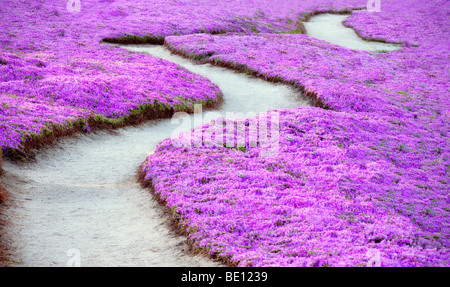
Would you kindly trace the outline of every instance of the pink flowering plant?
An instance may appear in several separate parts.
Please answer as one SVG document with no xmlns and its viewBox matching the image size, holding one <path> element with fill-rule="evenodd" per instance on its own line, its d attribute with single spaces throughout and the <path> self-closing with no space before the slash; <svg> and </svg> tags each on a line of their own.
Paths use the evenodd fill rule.
<svg viewBox="0 0 450 287">
<path fill-rule="evenodd" d="M 384 1 L 383 14 L 356 12 L 345 23 L 351 25 L 365 38 L 402 44 L 402 50 L 390 53 L 358 51 L 347 49 L 302 35 L 265 33 L 253 34 L 236 33 L 220 35 L 199 34 L 165 38 L 165 43 L 169 49 L 189 57 L 232 68 L 273 81 L 281 81 L 299 87 L 328 110 L 302 107 L 280 111 L 280 153 L 270 159 L 260 157 L 264 147 L 242 149 L 221 147 L 209 148 L 176 148 L 169 139 L 162 143 L 156 153 L 148 157 L 142 168 L 155 189 L 187 227 L 198 247 L 208 249 L 211 255 L 242 266 L 366 266 L 372 261 L 375 249 L 380 266 L 448 266 L 450 230 L 448 193 L 449 151 L 448 147 L 449 113 L 448 96 L 449 86 L 447 37 L 443 29 L 448 10 L 436 3 L 398 3 Z M 413 24 L 401 25 L 419 17 L 428 23 L 417 28 Z"/>
<path fill-rule="evenodd" d="M 278 151 L 270 157 L 264 156 L 271 145 L 251 144 L 248 126 L 256 118 L 244 119 L 244 128 L 228 130 L 220 119 L 174 138 L 164 140 L 142 165 L 142 176 L 172 211 L 174 217 L 198 249 L 205 250 L 213 257 L 231 265 L 248 266 L 449 266 L 450 233 L 448 176 L 449 172 L 449 55 L 448 6 L 441 1 L 405 1 L 383 0 L 380 12 L 355 11 L 366 8 L 367 1 L 353 0 L 322 1 L 304 0 L 279 1 L 276 6 L 269 0 L 241 1 L 224 0 L 170 1 L 81 0 L 81 6 L 68 7 L 65 1 L 24 1 L 0 0 L 0 143 L 5 153 L 26 153 L 27 142 L 58 130 L 72 129 L 76 126 L 88 133 L 93 123 L 119 124 L 127 118 L 146 109 L 169 111 L 190 111 L 195 104 L 213 104 L 221 98 L 221 91 L 208 80 L 169 62 L 149 56 L 130 52 L 101 42 L 164 44 L 173 51 L 194 59 L 225 66 L 269 80 L 287 83 L 299 88 L 315 101 L 317 106 L 278 110 Z M 345 23 L 365 39 L 402 44 L 402 49 L 394 52 L 367 52 L 348 49 L 306 36 L 302 22 L 322 12 L 347 13 L 355 10 Z M 216 139 L 222 136 L 237 144 L 227 145 Z M 204 144 L 205 135 L 217 144 Z M 192 145 L 178 145 L 187 137 Z"/>
</svg>

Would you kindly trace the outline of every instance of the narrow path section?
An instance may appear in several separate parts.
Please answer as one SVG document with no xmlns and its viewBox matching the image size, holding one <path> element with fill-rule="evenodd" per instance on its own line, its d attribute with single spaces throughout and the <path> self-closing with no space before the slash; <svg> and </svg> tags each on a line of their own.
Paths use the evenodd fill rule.
<svg viewBox="0 0 450 287">
<path fill-rule="evenodd" d="M 65 266 L 69 265 L 92 266 L 220 266 L 204 256 L 189 254 L 185 238 L 175 234 L 170 227 L 169 220 L 148 190 L 142 189 L 135 179 L 137 168 L 160 141 L 180 131 L 179 123 L 173 124 L 170 118 L 148 122 L 137 127 L 129 127 L 110 132 L 101 132 L 61 139 L 54 148 L 43 149 L 37 152 L 35 162 L 18 164 L 6 161 L 3 166 L 6 172 L 2 179 L 5 187 L 10 192 L 10 200 L 5 212 L 9 225 L 6 229 L 6 238 L 13 249 L 12 266 Z M 224 103 L 215 111 L 226 117 L 226 112 L 257 113 L 276 108 L 287 108 L 310 104 L 306 100 L 302 100 L 299 92 L 285 85 L 271 83 L 208 64 L 198 65 L 178 56 L 173 55 L 161 46 L 126 47 L 131 50 L 151 54 L 179 64 L 198 74 L 206 75 L 224 92 Z"/>
<path fill-rule="evenodd" d="M 281 84 L 276 84 L 227 69 L 209 64 L 197 64 L 188 59 L 179 56 L 172 53 L 164 46 L 152 45 L 127 45 L 122 47 L 130 51 L 143 53 L 155 56 L 178 64 L 186 68 L 192 72 L 206 77 L 220 88 L 224 95 L 224 100 L 222 105 L 216 110 L 222 113 L 233 112 L 251 113 L 250 112 L 258 113 L 280 108 L 291 108 L 301 106 L 307 106 L 311 103 L 301 96 L 300 92 L 287 85 Z"/>
<path fill-rule="evenodd" d="M 314 16 L 308 21 L 303 23 L 307 31 L 307 35 L 312 37 L 355 50 L 376 51 L 384 51 L 388 52 L 401 49 L 401 45 L 370 41 L 363 40 L 354 30 L 343 25 L 343 21 L 349 17 L 349 15 L 332 14 L 327 13 Z"/>
<path fill-rule="evenodd" d="M 61 139 L 55 148 L 38 151 L 34 163 L 16 164 L 6 161 L 3 166 L 6 172 L 2 179 L 4 186 L 10 193 L 10 199 L 5 214 L 9 223 L 5 236 L 13 250 L 12 266 L 65 266 L 69 265 L 92 266 L 221 266 L 202 256 L 189 254 L 185 238 L 177 235 L 170 228 L 169 219 L 147 190 L 142 189 L 135 179 L 136 169 L 159 142 L 180 132 L 179 121 L 174 123 L 169 119 L 151 121 L 137 127 L 128 127 L 112 132 L 101 132 Z M 196 64 L 184 58 L 172 54 L 163 46 L 140 46 L 121 46 L 133 52 L 145 53 L 177 63 L 193 72 L 207 77 L 223 91 L 224 101 L 215 111 L 226 117 L 234 113 L 258 113 L 273 109 L 311 105 L 297 91 L 286 85 L 271 83 L 226 69 L 208 64 Z M 391 51 L 401 48 L 397 45 L 364 41 L 351 29 L 341 24 L 349 15 L 322 14 L 311 18 L 305 25 L 308 35 L 352 49 L 375 51 L 380 50 Z M 197 124 L 191 116 L 192 128 Z"/>
</svg>

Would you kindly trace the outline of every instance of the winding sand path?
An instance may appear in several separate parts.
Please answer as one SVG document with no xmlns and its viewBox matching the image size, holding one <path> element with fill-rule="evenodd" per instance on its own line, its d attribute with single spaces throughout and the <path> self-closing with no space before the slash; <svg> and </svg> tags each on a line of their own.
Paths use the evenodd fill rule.
<svg viewBox="0 0 450 287">
<path fill-rule="evenodd" d="M 3 166 L 6 172 L 3 178 L 4 185 L 10 194 L 9 205 L 4 213 L 11 223 L 6 230 L 6 236 L 13 249 L 13 266 L 65 266 L 69 265 L 92 266 L 221 266 L 204 256 L 190 254 L 184 237 L 176 235 L 170 226 L 169 219 L 148 190 L 142 189 L 135 178 L 138 167 L 159 142 L 181 130 L 179 124 L 172 123 L 171 118 L 151 121 L 136 127 L 129 127 L 110 132 L 101 132 L 60 139 L 55 147 L 37 151 L 35 162 L 16 164 L 6 161 Z M 126 47 L 131 50 L 153 54 L 180 64 L 196 73 L 207 76 L 224 92 L 224 99 L 218 110 L 225 117 L 227 112 L 260 112 L 275 108 L 283 108 L 307 105 L 306 101 L 299 101 L 299 92 L 285 85 L 271 83 L 207 64 L 198 65 L 178 56 L 173 55 L 162 46 Z"/>
<path fill-rule="evenodd" d="M 172 136 L 180 128 L 169 119 L 154 120 L 136 127 L 129 127 L 110 132 L 101 132 L 61 139 L 54 148 L 43 149 L 37 152 L 35 162 L 16 164 L 6 161 L 3 166 L 6 172 L 2 179 L 5 187 L 10 192 L 10 200 L 4 212 L 10 223 L 6 230 L 6 238 L 12 249 L 12 266 L 66 266 L 70 265 L 91 266 L 221 266 L 203 256 L 189 254 L 186 238 L 176 235 L 170 226 L 169 219 L 147 189 L 142 189 L 135 179 L 137 168 L 161 140 Z M 224 101 L 216 111 L 225 117 L 227 112 L 257 113 L 278 108 L 290 108 L 309 104 L 297 91 L 285 85 L 271 83 L 208 64 L 199 65 L 181 57 L 171 54 L 164 46 L 126 46 L 129 50 L 149 54 L 175 62 L 198 74 L 206 76 L 224 92 Z M 368 50 L 391 50 L 399 47 L 386 44 L 363 41 L 350 29 L 340 24 L 348 15 L 316 15 L 305 24 L 309 35 L 350 48 Z"/>
</svg>

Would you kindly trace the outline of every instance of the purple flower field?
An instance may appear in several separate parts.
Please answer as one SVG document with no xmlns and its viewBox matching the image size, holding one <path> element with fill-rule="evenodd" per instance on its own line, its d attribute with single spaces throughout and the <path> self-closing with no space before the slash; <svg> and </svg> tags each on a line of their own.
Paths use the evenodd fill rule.
<svg viewBox="0 0 450 287">
<path fill-rule="evenodd" d="M 1 108 L 0 141 L 3 151 L 9 153 L 23 153 L 23 143 L 57 127 L 70 127 L 75 122 L 79 122 L 89 130 L 89 119 L 100 122 L 118 118 L 123 119 L 133 112 L 150 108 L 176 110 L 191 110 L 194 103 L 214 103 L 221 97 L 221 91 L 206 78 L 193 74 L 174 64 L 153 57 L 130 53 L 118 47 L 110 47 L 100 43 L 102 38 L 95 26 L 79 26 L 86 20 L 101 20 L 89 14 L 69 13 L 61 1 L 2 1 L 1 19 L 2 31 L 0 38 L 0 82 Z M 95 1 L 83 1 L 83 5 L 92 4 L 92 9 L 84 8 L 89 12 L 100 13 L 98 5 Z M 30 14 L 35 22 L 34 26 L 29 26 Z M 78 14 L 87 18 L 77 19 Z"/>
<path fill-rule="evenodd" d="M 374 249 L 380 254 L 382 266 L 448 266 L 450 239 L 448 183 L 449 163 L 449 73 L 448 34 L 442 27 L 448 22 L 448 9 L 438 5 L 417 3 L 411 6 L 383 1 L 386 13 L 377 17 L 370 13 L 356 12 L 345 24 L 354 26 L 363 37 L 404 43 L 401 51 L 389 53 L 371 53 L 350 50 L 302 35 L 244 34 L 171 36 L 166 38 L 166 44 L 170 49 L 190 57 L 229 67 L 270 80 L 291 83 L 317 98 L 328 110 L 304 107 L 280 111 L 280 126 L 281 147 L 278 156 L 268 159 L 259 157 L 264 148 L 248 148 L 245 152 L 227 148 L 175 148 L 169 139 L 161 144 L 157 153 L 147 159 L 144 169 L 156 190 L 176 212 L 192 233 L 193 240 L 212 254 L 236 262 L 242 266 L 366 266 Z M 400 24 L 402 20 L 409 23 L 427 22 L 416 29 L 410 24 Z"/>
<path fill-rule="evenodd" d="M 81 0 L 81 12 L 70 12 L 64 1 L 0 1 L 0 142 L 4 154 L 27 154 L 26 143 L 62 129 L 70 129 L 77 125 L 89 133 L 92 122 L 121 124 L 130 116 L 148 109 L 179 111 L 192 110 L 194 104 L 213 104 L 221 98 L 221 91 L 208 80 L 167 61 L 103 44 L 102 40 L 115 43 L 163 43 L 173 51 L 192 58 L 228 67 L 272 81 L 288 83 L 303 90 L 318 103 L 317 107 L 303 107 L 279 110 L 279 151 L 274 157 L 261 156 L 269 149 L 264 145 L 224 146 L 220 144 L 179 146 L 173 139 L 165 139 L 142 165 L 142 173 L 171 210 L 196 247 L 229 264 L 241 266 L 368 266 L 376 255 L 383 266 L 450 266 L 449 131 L 450 127 L 449 74 L 449 8 L 444 1 L 404 1 L 382 0 L 382 12 L 355 11 L 345 23 L 363 38 L 402 44 L 402 50 L 394 52 L 368 52 L 351 50 L 303 35 L 301 22 L 320 12 L 342 13 L 366 7 L 366 1 L 350 0 L 331 1 L 293 0 L 274 5 L 268 0 L 243 1 L 223 0 L 205 1 Z M 248 130 L 227 130 L 220 119 L 201 128 L 236 140 L 249 137 Z M 192 136 L 198 141 L 198 132 L 179 135 L 179 139 Z"/>
</svg>

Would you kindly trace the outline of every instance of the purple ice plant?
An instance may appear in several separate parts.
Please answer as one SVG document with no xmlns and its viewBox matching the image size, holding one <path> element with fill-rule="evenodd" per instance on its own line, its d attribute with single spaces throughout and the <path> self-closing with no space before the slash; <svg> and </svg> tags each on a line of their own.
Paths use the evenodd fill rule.
<svg viewBox="0 0 450 287">
<path fill-rule="evenodd" d="M 353 51 L 302 35 L 264 33 L 256 34 L 239 33 L 219 35 L 201 34 L 166 38 L 165 44 L 171 49 L 186 56 L 226 66 L 270 80 L 290 83 L 305 90 L 307 94 L 317 98 L 327 110 L 305 107 L 281 111 L 281 152 L 270 160 L 260 156 L 265 147 L 243 149 L 222 147 L 177 147 L 169 140 L 164 141 L 142 166 L 147 179 L 152 181 L 156 193 L 166 200 L 199 248 L 208 249 L 211 255 L 244 266 L 369 266 L 376 256 L 379 266 L 448 266 L 450 237 L 448 174 L 450 170 L 449 157 L 449 77 L 448 30 L 443 29 L 447 20 L 448 9 L 435 2 L 426 4 L 422 2 L 406 3 L 384 1 L 383 13 L 357 12 L 347 20 L 346 25 L 351 25 L 365 38 L 402 43 L 402 50 L 392 53 Z M 220 123 L 215 122 L 210 125 L 222 129 Z M 420 25 L 420 21 L 427 21 L 427 25 Z"/>
<path fill-rule="evenodd" d="M 312 15 L 324 12 L 348 12 L 366 7 L 366 1 L 354 0 L 319 1 L 312 0 L 270 1 L 266 0 L 244 1 L 229 0 L 167 1 L 83 0 L 81 10 L 76 13 L 68 10 L 65 1 L 24 1 L 0 0 L 0 142 L 4 151 L 21 150 L 28 139 L 93 119 L 121 120 L 142 107 L 150 106 L 179 110 L 189 109 L 196 103 L 210 103 L 218 100 L 220 92 L 211 82 L 166 61 L 126 51 L 100 42 L 133 43 L 164 43 L 171 49 L 187 56 L 250 73 L 269 80 L 285 82 L 301 88 L 318 102 L 318 106 L 279 110 L 279 151 L 272 157 L 262 157 L 269 147 L 262 145 L 229 146 L 217 145 L 178 146 L 170 139 L 164 140 L 142 166 L 145 178 L 152 183 L 155 193 L 162 197 L 198 248 L 207 250 L 212 256 L 240 266 L 449 266 L 450 222 L 448 175 L 450 170 L 448 133 L 450 120 L 449 87 L 449 8 L 440 1 L 405 1 L 383 0 L 381 12 L 356 11 L 344 22 L 363 38 L 402 44 L 402 50 L 390 53 L 354 51 L 302 35 L 302 23 Z M 229 132 L 219 119 L 200 128 L 238 140 L 248 136 L 246 129 Z M 199 140 L 197 130 L 190 139 Z"/>
</svg>

